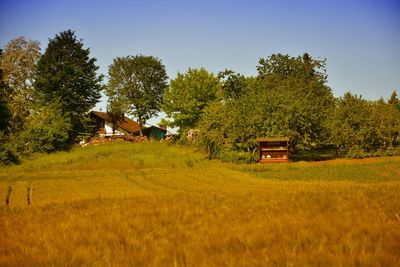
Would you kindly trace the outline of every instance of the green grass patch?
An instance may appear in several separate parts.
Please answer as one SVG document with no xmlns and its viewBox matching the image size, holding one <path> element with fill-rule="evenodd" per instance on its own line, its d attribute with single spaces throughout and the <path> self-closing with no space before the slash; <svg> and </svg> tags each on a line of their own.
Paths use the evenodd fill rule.
<svg viewBox="0 0 400 267">
<path fill-rule="evenodd" d="M 400 181 L 400 157 L 383 157 L 385 158 L 361 159 L 344 159 L 321 162 L 302 162 L 290 163 L 268 164 L 260 164 L 244 166 L 236 166 L 232 168 L 257 176 L 261 178 L 282 181 L 310 181 L 314 180 L 323 181 L 343 181 L 366 182 L 375 182 Z"/>
</svg>

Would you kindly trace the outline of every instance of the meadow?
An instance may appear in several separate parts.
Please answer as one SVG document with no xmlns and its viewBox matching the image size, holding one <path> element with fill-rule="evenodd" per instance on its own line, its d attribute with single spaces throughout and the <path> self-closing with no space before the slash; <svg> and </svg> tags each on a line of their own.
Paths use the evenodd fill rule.
<svg viewBox="0 0 400 267">
<path fill-rule="evenodd" d="M 96 146 L 76 147 L 71 151 L 51 154 L 38 154 L 23 160 L 22 164 L 0 168 L 0 266 L 400 266 L 400 157 L 389 157 L 361 159 L 341 159 L 322 162 L 305 162 L 252 165 L 223 163 L 217 160 L 207 160 L 207 156 L 190 148 L 155 142 L 142 143 L 116 143 Z"/>
</svg>

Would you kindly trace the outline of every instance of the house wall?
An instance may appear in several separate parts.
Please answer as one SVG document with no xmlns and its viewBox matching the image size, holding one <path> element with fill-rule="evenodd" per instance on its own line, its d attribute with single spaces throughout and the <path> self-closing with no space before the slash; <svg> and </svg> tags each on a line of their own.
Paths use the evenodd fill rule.
<svg viewBox="0 0 400 267">
<path fill-rule="evenodd" d="M 111 123 L 107 123 L 106 121 L 105 125 L 104 130 L 105 128 L 105 135 L 112 135 L 113 133 L 113 125 Z M 124 131 L 123 129 L 117 128 L 115 131 L 115 135 L 128 135 L 128 132 Z"/>
</svg>

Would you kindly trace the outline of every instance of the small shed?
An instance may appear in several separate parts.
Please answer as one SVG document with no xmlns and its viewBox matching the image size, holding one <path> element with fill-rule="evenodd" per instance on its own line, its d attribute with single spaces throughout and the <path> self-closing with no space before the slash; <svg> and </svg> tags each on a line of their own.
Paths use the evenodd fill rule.
<svg viewBox="0 0 400 267">
<path fill-rule="evenodd" d="M 288 162 L 289 156 L 288 150 L 289 138 L 287 137 L 265 137 L 261 138 L 258 138 L 257 141 L 258 141 L 260 145 L 259 149 L 260 153 L 260 163 L 275 162 Z"/>
<path fill-rule="evenodd" d="M 162 139 L 166 136 L 167 130 L 168 129 L 160 127 L 152 126 L 151 126 L 144 129 L 143 130 L 143 134 L 148 137 L 154 139 L 158 139 L 158 140 Z"/>
</svg>

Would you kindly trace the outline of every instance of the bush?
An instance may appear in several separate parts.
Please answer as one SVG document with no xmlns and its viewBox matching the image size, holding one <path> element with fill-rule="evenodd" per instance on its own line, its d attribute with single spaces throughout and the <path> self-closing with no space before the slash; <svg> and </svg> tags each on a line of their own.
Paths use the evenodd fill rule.
<svg viewBox="0 0 400 267">
<path fill-rule="evenodd" d="M 400 155 L 400 147 L 394 147 L 390 146 L 392 147 L 388 147 L 386 150 L 384 155 L 389 156 L 395 156 Z"/>
<path fill-rule="evenodd" d="M 7 164 L 14 163 L 18 163 L 19 161 L 19 155 L 7 140 L 6 136 L 0 131 L 0 166 L 9 165 Z"/>
<path fill-rule="evenodd" d="M 367 155 L 366 151 L 358 146 L 354 146 L 350 148 L 346 155 L 346 157 L 355 158 L 359 158 L 361 159 L 366 157 Z"/>
<path fill-rule="evenodd" d="M 367 152 L 363 149 L 358 146 L 354 146 L 347 152 L 346 157 L 355 158 L 377 157 L 388 156 L 396 156 L 400 155 L 400 147 L 392 147 L 392 146 L 385 148 L 381 148 Z"/>
<path fill-rule="evenodd" d="M 28 117 L 26 126 L 24 131 L 20 134 L 18 143 L 21 151 L 28 152 L 49 152 L 66 149 L 70 147 L 68 140 L 71 127 L 70 121 L 66 115 L 62 113 L 61 109 L 58 103 L 54 103 L 40 108 L 34 112 Z"/>
<path fill-rule="evenodd" d="M 219 154 L 218 157 L 219 158 L 224 162 L 246 163 L 251 163 L 255 162 L 255 157 L 249 152 L 239 151 L 235 151 L 227 149 L 222 149 Z"/>
</svg>

